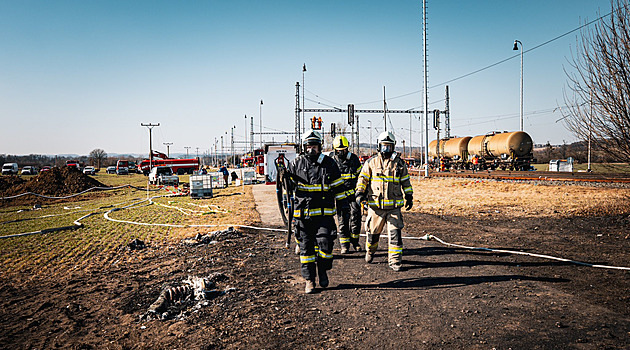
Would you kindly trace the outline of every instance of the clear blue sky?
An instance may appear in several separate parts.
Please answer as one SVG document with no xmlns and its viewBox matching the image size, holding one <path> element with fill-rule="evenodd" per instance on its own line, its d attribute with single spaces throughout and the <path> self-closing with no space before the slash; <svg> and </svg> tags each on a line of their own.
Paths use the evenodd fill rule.
<svg viewBox="0 0 630 350">
<path fill-rule="evenodd" d="M 57 1 L 0 0 L 0 154 L 86 154 L 98 147 L 109 153 L 148 153 L 148 131 L 140 123 L 161 123 L 152 133 L 155 149 L 166 151 L 165 142 L 172 142 L 170 153 L 185 153 L 188 145 L 192 153 L 208 151 L 233 125 L 236 141 L 244 140 L 245 115 L 254 117 L 255 130 L 259 129 L 261 98 L 264 131 L 294 131 L 295 83 L 302 80 L 302 66 L 305 62 L 306 108 L 355 105 L 357 109 L 380 108 L 385 85 L 389 109 L 422 108 L 422 1 L 173 1 Z M 610 0 L 460 1 L 428 1 L 429 109 L 444 108 L 444 83 L 520 53 L 512 50 L 514 39 L 522 41 L 525 51 L 578 27 L 586 21 L 610 12 Z M 496 130 L 519 130 L 520 60 L 518 56 L 494 67 L 450 83 L 452 135 L 473 136 Z M 524 54 L 524 93 L 525 129 L 537 143 L 576 141 L 559 120 L 561 114 L 553 109 L 563 104 L 567 70 L 579 31 Z M 399 140 L 409 138 L 409 115 L 393 115 L 392 123 Z M 361 115 L 361 125 L 382 128 L 382 115 Z M 347 119 L 343 114 L 321 114 L 326 125 Z M 419 145 L 420 122 L 412 121 L 412 144 Z M 361 129 L 361 141 L 369 141 L 369 129 Z"/>
</svg>

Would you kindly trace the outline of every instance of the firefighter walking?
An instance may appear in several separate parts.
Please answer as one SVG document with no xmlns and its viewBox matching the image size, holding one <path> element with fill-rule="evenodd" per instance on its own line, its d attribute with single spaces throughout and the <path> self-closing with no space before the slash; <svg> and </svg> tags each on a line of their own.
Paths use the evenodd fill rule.
<svg viewBox="0 0 630 350">
<path fill-rule="evenodd" d="M 322 138 L 319 132 L 312 130 L 306 133 L 302 141 L 304 152 L 289 164 L 287 172 L 293 182 L 294 192 L 294 211 L 293 224 L 295 228 L 296 238 L 299 242 L 300 252 L 301 272 L 306 281 L 305 293 L 309 294 L 315 292 L 315 282 L 317 278 L 321 287 L 326 288 L 330 283 L 326 272 L 332 268 L 334 239 L 336 238 L 336 225 L 334 219 L 336 211 L 336 205 L 342 208 L 348 207 L 340 171 L 334 160 L 322 153 Z"/>
<path fill-rule="evenodd" d="M 402 237 L 403 219 L 401 209 L 404 204 L 405 210 L 411 210 L 413 203 L 413 192 L 406 164 L 394 150 L 396 142 L 394 135 L 390 132 L 383 132 L 378 137 L 378 154 L 367 160 L 363 166 L 356 186 L 356 202 L 368 201 L 368 211 L 365 226 L 367 236 L 365 261 L 371 263 L 377 249 L 381 232 L 387 226 L 389 242 L 388 257 L 388 264 L 393 271 L 400 271 L 402 267 L 402 256 L 403 246 Z"/>
<path fill-rule="evenodd" d="M 339 225 L 339 239 L 341 247 L 341 254 L 349 254 L 351 245 L 357 251 L 361 251 L 361 247 L 359 243 L 359 239 L 361 227 L 361 209 L 355 198 L 355 190 L 358 176 L 361 170 L 361 163 L 358 156 L 348 151 L 349 143 L 346 137 L 340 135 L 335 137 L 333 141 L 334 154 L 333 158 L 336 162 L 340 170 L 348 203 L 348 209 L 344 210 L 337 210 L 337 221 Z"/>
</svg>

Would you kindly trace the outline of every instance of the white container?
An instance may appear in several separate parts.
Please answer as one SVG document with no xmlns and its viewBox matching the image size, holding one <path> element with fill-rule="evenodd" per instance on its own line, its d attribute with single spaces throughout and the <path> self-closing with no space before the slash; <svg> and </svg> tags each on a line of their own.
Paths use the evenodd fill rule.
<svg viewBox="0 0 630 350">
<path fill-rule="evenodd" d="M 211 198 L 213 194 L 212 193 L 212 179 L 213 181 L 212 175 L 190 175 L 190 196 L 193 198 Z"/>
</svg>

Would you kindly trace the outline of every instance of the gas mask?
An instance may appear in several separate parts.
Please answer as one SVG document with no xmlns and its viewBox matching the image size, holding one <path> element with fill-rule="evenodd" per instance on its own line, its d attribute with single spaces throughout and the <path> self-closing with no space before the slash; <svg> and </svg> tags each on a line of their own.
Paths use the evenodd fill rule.
<svg viewBox="0 0 630 350">
<path fill-rule="evenodd" d="M 312 162 L 315 162 L 318 158 L 320 154 L 319 146 L 315 146 L 317 147 L 306 147 L 305 152 L 306 157 Z"/>
<path fill-rule="evenodd" d="M 340 150 L 335 150 L 335 154 L 341 159 L 345 158 L 347 155 L 348 151 L 347 149 L 344 149 Z"/>
<path fill-rule="evenodd" d="M 385 159 L 391 157 L 394 151 L 394 146 L 395 145 L 387 143 L 389 144 L 381 143 L 383 144 L 379 144 L 379 151 Z"/>
</svg>

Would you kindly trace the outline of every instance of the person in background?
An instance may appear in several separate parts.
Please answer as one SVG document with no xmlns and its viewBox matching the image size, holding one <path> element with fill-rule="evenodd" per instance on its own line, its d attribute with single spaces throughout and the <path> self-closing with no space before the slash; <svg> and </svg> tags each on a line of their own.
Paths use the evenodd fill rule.
<svg viewBox="0 0 630 350">
<path fill-rule="evenodd" d="M 341 176 L 344 182 L 345 189 L 349 206 L 346 210 L 337 210 L 337 219 L 339 226 L 339 239 L 341 247 L 341 254 L 346 254 L 350 253 L 350 246 L 354 247 L 355 251 L 362 251 L 361 247 L 359 243 L 359 239 L 361 227 L 361 219 L 362 215 L 360 205 L 356 203 L 355 194 L 355 190 L 358 176 L 361 170 L 361 163 L 358 156 L 348 151 L 349 143 L 345 136 L 340 135 L 335 137 L 333 141 L 334 154 L 333 158 L 336 162 L 341 172 Z"/>
<path fill-rule="evenodd" d="M 228 187 L 228 179 L 229 173 L 227 169 L 227 163 L 224 163 L 224 164 L 220 169 L 219 171 L 223 174 L 224 182 L 224 187 Z"/>
</svg>

